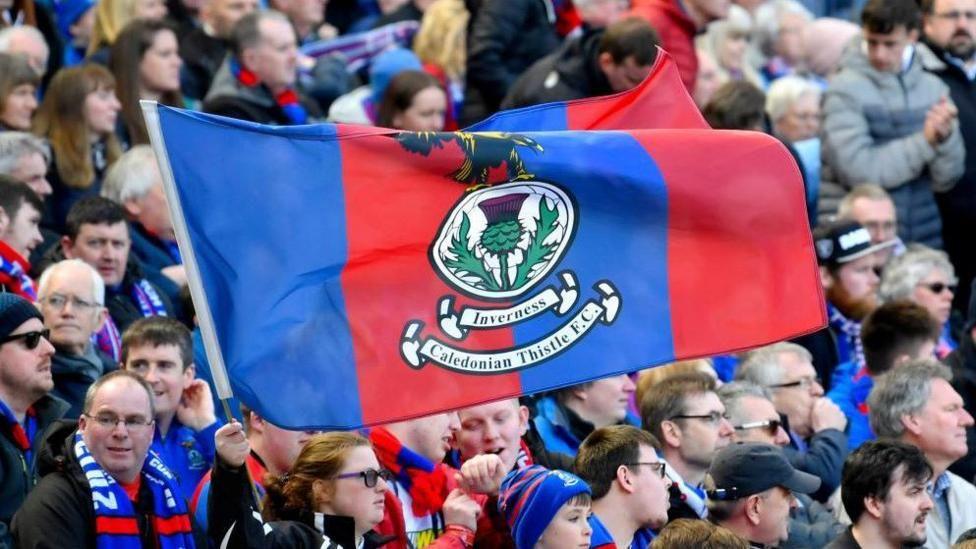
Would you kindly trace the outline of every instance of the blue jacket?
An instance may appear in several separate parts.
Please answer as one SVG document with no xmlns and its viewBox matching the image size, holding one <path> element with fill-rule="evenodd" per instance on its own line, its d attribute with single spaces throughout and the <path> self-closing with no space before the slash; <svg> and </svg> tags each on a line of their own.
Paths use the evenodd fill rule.
<svg viewBox="0 0 976 549">
<path fill-rule="evenodd" d="M 213 466 L 216 452 L 214 436 L 221 423 L 217 421 L 197 433 L 174 419 L 165 438 L 162 438 L 157 427 L 151 446 L 161 457 L 166 465 L 177 477 L 184 498 L 189 501 L 192 497 L 197 485 L 203 477 Z"/>
<path fill-rule="evenodd" d="M 847 362 L 838 366 L 833 377 L 832 387 L 826 396 L 841 408 L 848 420 L 847 443 L 848 450 L 852 451 L 865 442 L 877 438 L 870 426 L 867 405 L 867 398 L 873 386 L 873 378 L 867 374 L 857 377 L 854 372 L 855 368 L 853 362 Z"/>
<path fill-rule="evenodd" d="M 595 514 L 591 514 L 587 520 L 592 530 L 590 549 L 618 549 L 611 535 L 602 522 Z M 646 549 L 650 547 L 656 537 L 653 531 L 647 528 L 643 528 L 636 531 L 628 549 Z"/>
<path fill-rule="evenodd" d="M 582 441 L 588 433 L 592 431 L 593 427 L 589 425 L 589 430 L 581 437 L 571 429 L 570 411 L 558 403 L 557 399 L 550 395 L 539 400 L 536 404 L 536 416 L 533 421 L 540 437 L 546 449 L 550 451 L 575 456 Z M 623 423 L 637 426 L 641 425 L 639 419 L 628 411 Z"/>
</svg>

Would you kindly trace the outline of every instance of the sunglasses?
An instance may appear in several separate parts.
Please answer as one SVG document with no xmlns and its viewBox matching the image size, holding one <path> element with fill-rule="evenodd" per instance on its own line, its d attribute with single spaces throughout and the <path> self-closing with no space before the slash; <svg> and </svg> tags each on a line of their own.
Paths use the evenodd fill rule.
<svg viewBox="0 0 976 549">
<path fill-rule="evenodd" d="M 780 428 L 782 424 L 780 420 L 765 420 L 746 423 L 734 427 L 735 430 L 744 430 L 761 428 L 765 428 L 771 436 L 775 436 Z"/>
<path fill-rule="evenodd" d="M 45 328 L 44 330 L 27 332 L 19 334 L 10 335 L 0 340 L 0 344 L 2 344 L 20 339 L 23 339 L 28 350 L 33 350 L 37 348 L 42 337 L 49 340 L 50 330 Z"/>
<path fill-rule="evenodd" d="M 946 290 L 955 293 L 959 285 L 954 284 L 950 284 L 939 282 L 928 284 L 921 284 L 935 294 L 939 294 Z"/>
<path fill-rule="evenodd" d="M 390 482 L 395 478 L 392 472 L 386 469 L 374 469 L 370 468 L 362 471 L 337 475 L 335 478 L 338 479 L 362 477 L 364 483 L 367 488 L 372 488 L 376 486 L 379 478 L 381 478 L 387 482 Z"/>
</svg>

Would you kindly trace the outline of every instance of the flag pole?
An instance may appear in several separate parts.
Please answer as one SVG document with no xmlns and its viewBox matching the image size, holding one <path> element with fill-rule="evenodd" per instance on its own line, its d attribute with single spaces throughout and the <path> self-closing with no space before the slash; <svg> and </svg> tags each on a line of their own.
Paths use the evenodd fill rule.
<svg viewBox="0 0 976 549">
<path fill-rule="evenodd" d="M 187 276 L 188 284 L 203 342 L 206 356 L 209 362 L 215 389 L 228 421 L 233 420 L 234 416 L 230 408 L 229 401 L 234 396 L 218 342 L 212 316 L 186 222 L 159 122 L 158 105 L 157 101 L 139 100 L 146 124 L 151 145 L 154 152 L 160 172 L 174 228 Z M 257 510 L 261 511 L 261 497 L 246 462 L 244 467 Z"/>
</svg>

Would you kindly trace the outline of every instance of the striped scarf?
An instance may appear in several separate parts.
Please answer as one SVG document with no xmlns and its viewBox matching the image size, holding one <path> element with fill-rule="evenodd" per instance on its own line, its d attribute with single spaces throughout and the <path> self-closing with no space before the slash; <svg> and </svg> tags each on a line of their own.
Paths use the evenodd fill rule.
<svg viewBox="0 0 976 549">
<path fill-rule="evenodd" d="M 275 102 L 282 110 L 291 125 L 297 125 L 306 124 L 308 120 L 308 115 L 304 108 L 301 104 L 297 92 L 292 88 L 288 88 L 274 96 Z M 230 61 L 230 70 L 240 84 L 246 87 L 252 88 L 261 85 L 260 80 L 256 74 L 241 65 L 238 60 L 232 58 Z"/>
<path fill-rule="evenodd" d="M 0 242 L 0 285 L 7 287 L 9 291 L 33 302 L 37 300 L 37 296 L 33 281 L 27 274 L 30 268 L 29 264 L 19 254 L 4 242 Z"/>
<path fill-rule="evenodd" d="M 125 491 L 114 478 L 103 470 L 91 455 L 80 433 L 76 432 L 74 436 L 74 453 L 88 481 L 92 496 L 95 518 L 96 545 L 98 549 L 135 549 L 142 546 L 136 512 Z M 142 467 L 142 481 L 151 489 L 153 508 L 151 520 L 159 549 L 195 549 L 191 524 L 186 505 L 181 497 L 175 476 L 168 470 L 156 454 L 150 451 Z"/>
<path fill-rule="evenodd" d="M 838 345 L 839 362 L 853 361 L 856 365 L 855 372 L 865 367 L 865 361 L 863 348 L 860 337 L 861 323 L 847 318 L 834 306 L 828 302 L 827 307 L 829 319 L 829 325 L 839 332 Z"/>
<path fill-rule="evenodd" d="M 414 515 L 422 516 L 439 512 L 447 495 L 447 478 L 444 467 L 437 466 L 429 460 L 406 447 L 393 435 L 384 428 L 373 428 L 369 436 L 381 466 L 393 472 L 398 483 L 406 489 L 411 498 Z"/>
</svg>

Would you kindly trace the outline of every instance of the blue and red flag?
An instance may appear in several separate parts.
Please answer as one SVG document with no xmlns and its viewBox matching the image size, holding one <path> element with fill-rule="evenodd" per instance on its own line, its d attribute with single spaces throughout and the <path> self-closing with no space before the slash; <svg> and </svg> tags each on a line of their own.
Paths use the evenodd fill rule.
<svg viewBox="0 0 976 549">
<path fill-rule="evenodd" d="M 826 320 L 799 172 L 790 155 L 778 141 L 760 133 L 693 130 L 409 133 L 375 128 L 330 125 L 274 128 L 158 106 L 148 116 L 165 177 L 174 181 L 177 228 L 190 270 L 205 292 L 205 304 L 235 395 L 262 415 L 283 428 L 347 429 L 405 419 L 484 402 L 556 388 L 675 360 L 736 351 L 789 338 L 823 327 Z"/>
</svg>

